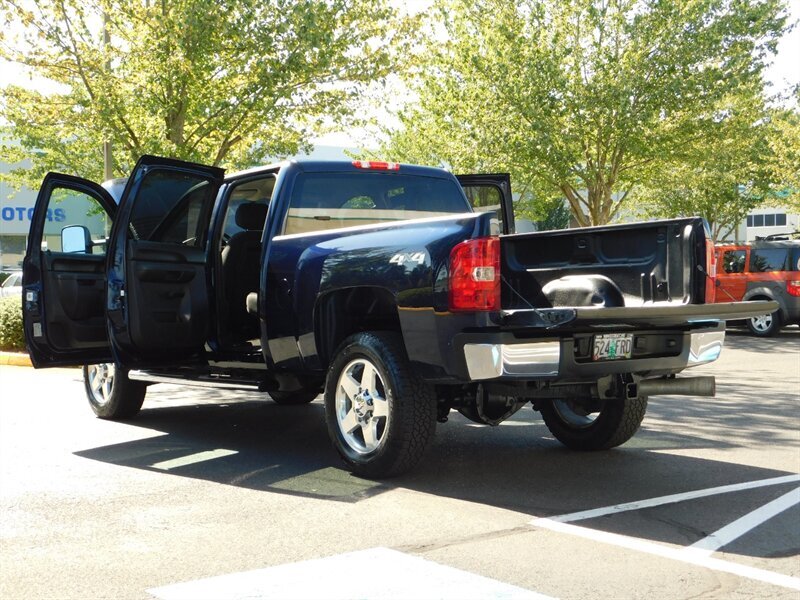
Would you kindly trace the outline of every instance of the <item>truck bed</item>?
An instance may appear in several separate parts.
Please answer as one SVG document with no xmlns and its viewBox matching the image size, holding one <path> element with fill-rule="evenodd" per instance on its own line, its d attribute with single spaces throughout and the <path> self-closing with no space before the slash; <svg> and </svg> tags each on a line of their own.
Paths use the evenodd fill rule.
<svg viewBox="0 0 800 600">
<path fill-rule="evenodd" d="M 607 308 L 658 305 L 679 305 L 704 302 L 706 237 L 703 220 L 697 217 L 662 221 L 502 236 L 501 267 L 504 282 L 502 304 L 506 310 L 576 306 L 590 306 Z"/>
</svg>

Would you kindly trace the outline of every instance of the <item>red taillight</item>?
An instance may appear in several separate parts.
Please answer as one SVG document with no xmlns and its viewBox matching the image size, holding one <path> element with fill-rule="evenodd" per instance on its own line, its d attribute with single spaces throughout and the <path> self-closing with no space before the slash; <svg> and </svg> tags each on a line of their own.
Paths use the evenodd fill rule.
<svg viewBox="0 0 800 600">
<path fill-rule="evenodd" d="M 398 163 L 381 161 L 352 161 L 352 165 L 357 168 L 379 170 L 400 170 L 400 164 Z"/>
<path fill-rule="evenodd" d="M 450 254 L 449 306 L 451 311 L 494 311 L 500 309 L 500 241 L 498 237 L 487 237 L 464 241 L 454 247 Z"/>
<path fill-rule="evenodd" d="M 787 283 L 787 291 L 791 296 L 800 297 L 800 280 L 788 280 Z"/>
<path fill-rule="evenodd" d="M 713 241 L 710 239 L 706 239 L 706 274 L 707 274 L 705 282 L 705 303 L 714 303 L 716 294 L 716 255 Z"/>
</svg>

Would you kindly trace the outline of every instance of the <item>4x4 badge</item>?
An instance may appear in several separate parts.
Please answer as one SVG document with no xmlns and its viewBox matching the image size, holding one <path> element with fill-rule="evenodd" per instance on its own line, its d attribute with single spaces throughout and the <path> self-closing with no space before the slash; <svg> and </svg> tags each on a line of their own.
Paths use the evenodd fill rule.
<svg viewBox="0 0 800 600">
<path fill-rule="evenodd" d="M 395 264 L 402 265 L 407 262 L 414 262 L 420 265 L 424 264 L 426 256 L 424 252 L 417 252 L 413 253 L 398 253 L 392 256 L 392 257 L 389 261 L 390 264 Z"/>
</svg>

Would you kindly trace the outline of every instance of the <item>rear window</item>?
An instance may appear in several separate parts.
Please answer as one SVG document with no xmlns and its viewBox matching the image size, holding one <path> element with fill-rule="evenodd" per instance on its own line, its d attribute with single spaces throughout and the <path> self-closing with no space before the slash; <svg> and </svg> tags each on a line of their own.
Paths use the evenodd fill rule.
<svg viewBox="0 0 800 600">
<path fill-rule="evenodd" d="M 750 272 L 756 272 L 781 271 L 795 271 L 800 270 L 800 249 L 796 248 L 763 248 L 759 249 L 752 249 L 750 256 Z"/>
<path fill-rule="evenodd" d="M 294 187 L 286 220 L 284 234 L 305 233 L 317 231 L 468 212 L 471 210 L 460 187 L 455 181 L 430 177 L 405 175 L 393 173 L 303 173 L 298 176 Z"/>
</svg>

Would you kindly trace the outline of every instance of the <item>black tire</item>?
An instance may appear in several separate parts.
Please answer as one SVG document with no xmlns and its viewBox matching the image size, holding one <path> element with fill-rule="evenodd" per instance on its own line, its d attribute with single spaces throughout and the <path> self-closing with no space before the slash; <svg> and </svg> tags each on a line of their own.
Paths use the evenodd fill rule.
<svg viewBox="0 0 800 600">
<path fill-rule="evenodd" d="M 144 382 L 134 381 L 129 379 L 126 371 L 109 363 L 104 363 L 96 365 L 84 365 L 83 374 L 85 389 L 90 406 L 97 417 L 110 420 L 128 419 L 134 417 L 140 410 L 144 400 L 147 386 Z"/>
<path fill-rule="evenodd" d="M 433 389 L 412 371 L 400 335 L 392 332 L 360 333 L 350 336 L 340 345 L 328 370 L 325 389 L 325 406 L 328 431 L 334 446 L 354 474 L 371 478 L 388 478 L 407 472 L 419 462 L 435 431 L 437 402 Z M 345 387 L 349 379 L 352 386 L 349 393 Z M 372 386 L 367 382 L 374 372 Z"/>
<path fill-rule="evenodd" d="M 289 392 L 283 392 L 277 391 L 273 392 L 269 392 L 269 395 L 275 403 L 284 406 L 291 406 L 304 405 L 309 403 L 316 399 L 321 392 L 317 389 L 310 390 L 301 390 Z"/>
<path fill-rule="evenodd" d="M 746 326 L 752 335 L 760 337 L 771 337 L 777 335 L 783 325 L 781 315 L 779 310 L 772 313 L 746 319 Z"/>
<path fill-rule="evenodd" d="M 580 408 L 580 404 L 564 400 L 556 400 L 541 407 L 541 413 L 547 427 L 557 440 L 571 449 L 585 451 L 604 450 L 618 446 L 628 441 L 638 430 L 646 413 L 647 397 L 638 398 L 622 400 L 612 399 L 600 401 L 599 412 L 587 414 Z"/>
</svg>

